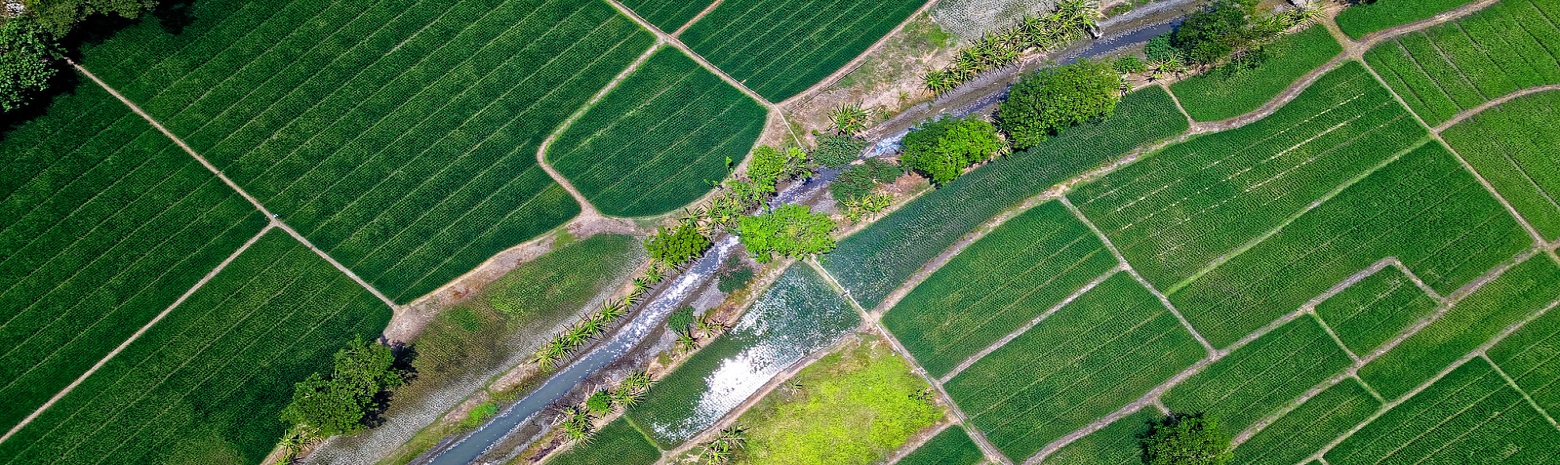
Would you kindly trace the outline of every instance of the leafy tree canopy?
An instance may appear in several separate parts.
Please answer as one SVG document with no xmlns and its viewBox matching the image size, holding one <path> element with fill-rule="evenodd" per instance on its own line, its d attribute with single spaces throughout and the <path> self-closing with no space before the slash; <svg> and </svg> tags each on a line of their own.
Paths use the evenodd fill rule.
<svg viewBox="0 0 1560 465">
<path fill-rule="evenodd" d="M 1003 142 L 991 123 L 975 117 L 949 118 L 922 124 L 905 137 L 902 160 L 906 167 L 927 174 L 937 185 L 945 184 L 957 178 L 965 168 L 975 163 L 993 158 L 1005 149 Z"/>
<path fill-rule="evenodd" d="M 782 150 L 767 146 L 758 146 L 753 152 L 747 171 L 749 176 L 762 193 L 773 193 L 779 181 L 805 175 L 809 172 L 808 159 L 806 152 L 796 147 L 792 147 Z"/>
<path fill-rule="evenodd" d="M 1007 133 L 1015 149 L 1028 149 L 1074 125 L 1092 121 L 1098 121 L 1110 116 L 1119 102 L 1122 82 L 1120 74 L 1113 69 L 1112 65 L 1102 61 L 1081 60 L 1074 64 L 1045 70 L 1025 77 L 1013 87 L 1008 98 L 999 105 L 998 118 L 1003 130 Z"/>
<path fill-rule="evenodd" d="M 1231 438 L 1220 429 L 1217 419 L 1206 418 L 1203 414 L 1183 414 L 1177 413 L 1157 421 L 1150 421 L 1148 431 L 1139 436 L 1143 462 L 1148 465 L 1226 465 L 1231 459 Z"/>
<path fill-rule="evenodd" d="M 24 16 L 6 20 L 0 24 L 0 110 L 9 112 L 24 106 L 38 93 L 47 88 L 49 82 L 58 72 L 55 62 L 62 57 L 52 35 L 31 18 Z"/>
<path fill-rule="evenodd" d="M 381 393 L 397 388 L 404 382 L 406 373 L 394 367 L 395 358 L 388 346 L 356 340 L 335 354 L 333 371 L 327 376 L 316 373 L 296 384 L 292 401 L 279 414 L 282 420 L 310 432 L 317 437 L 351 434 L 361 430 L 369 418 L 382 411 L 385 406 L 378 400 Z"/>
<path fill-rule="evenodd" d="M 811 213 L 808 207 L 800 205 L 784 205 L 769 213 L 741 218 L 739 226 L 739 239 L 746 249 L 761 263 L 767 263 L 777 254 L 787 257 L 798 257 L 810 254 L 826 252 L 834 248 L 835 242 L 831 234 L 837 224 L 826 215 Z"/>
<path fill-rule="evenodd" d="M 142 14 L 155 8 L 160 0 L 24 0 L 28 12 L 36 17 L 41 26 L 56 37 L 62 37 L 74 30 L 76 26 L 88 17 L 95 14 L 114 15 L 129 19 L 137 19 Z"/>
<path fill-rule="evenodd" d="M 653 235 L 646 239 L 645 244 L 647 250 L 652 259 L 664 265 L 675 267 L 684 264 L 698 256 L 711 246 L 709 239 L 699 232 L 697 226 L 689 222 L 684 222 L 672 228 L 662 227 Z"/>
</svg>

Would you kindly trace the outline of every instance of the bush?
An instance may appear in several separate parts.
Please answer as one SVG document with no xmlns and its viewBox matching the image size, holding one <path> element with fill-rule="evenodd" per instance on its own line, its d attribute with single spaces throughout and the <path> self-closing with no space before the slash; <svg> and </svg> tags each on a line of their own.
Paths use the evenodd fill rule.
<svg viewBox="0 0 1560 465">
<path fill-rule="evenodd" d="M 61 55 L 52 37 L 27 16 L 5 20 L 0 26 L 0 111 L 13 111 L 25 105 L 37 94 L 47 88 L 49 82 L 59 71 L 54 65 Z"/>
<path fill-rule="evenodd" d="M 384 410 L 381 393 L 397 388 L 404 382 L 405 373 L 394 367 L 395 357 L 387 346 L 356 340 L 346 348 L 336 352 L 333 370 L 328 377 L 317 373 L 296 384 L 292 401 L 280 413 L 281 419 L 321 438 L 355 433 L 363 428 L 371 418 Z"/>
<path fill-rule="evenodd" d="M 1113 67 L 1119 74 L 1142 73 L 1148 71 L 1148 66 L 1141 60 L 1135 56 L 1123 56 L 1113 62 Z"/>
<path fill-rule="evenodd" d="M 858 159 L 869 143 L 865 140 L 853 137 L 833 134 L 822 134 L 817 136 L 817 148 L 811 153 L 811 159 L 822 166 L 829 167 L 837 167 L 846 165 Z"/>
<path fill-rule="evenodd" d="M 897 165 L 884 160 L 874 158 L 866 160 L 864 164 L 848 166 L 831 184 L 829 188 L 832 195 L 838 202 L 846 202 L 857 201 L 871 194 L 879 184 L 891 182 L 903 174 L 903 169 Z"/>
<path fill-rule="evenodd" d="M 671 313 L 668 317 L 667 323 L 668 329 L 676 333 L 684 333 L 689 331 L 694 325 L 696 318 L 694 314 L 695 310 L 692 306 L 683 306 Z"/>
<path fill-rule="evenodd" d="M 717 287 L 720 292 L 725 294 L 729 294 L 748 285 L 755 275 L 755 271 L 744 263 L 739 255 L 733 255 L 728 261 L 726 268 L 718 277 Z"/>
<path fill-rule="evenodd" d="M 1068 127 L 1109 117 L 1120 100 L 1121 76 L 1109 65 L 1100 61 L 1082 60 L 1074 64 L 1045 70 L 1025 77 L 1013 87 L 1008 98 L 999 105 L 998 119 L 1014 148 L 1022 150 L 1036 146 L 1051 136 L 1059 134 Z"/>
<path fill-rule="evenodd" d="M 798 147 L 790 147 L 783 151 L 769 146 L 760 146 L 754 149 L 747 173 L 760 192 L 766 194 L 774 192 L 779 181 L 805 175 L 809 170 L 807 163 L 808 155 Z"/>
<path fill-rule="evenodd" d="M 906 167 L 926 174 L 936 183 L 941 185 L 956 179 L 964 169 L 974 163 L 991 159 L 1004 150 L 1003 143 L 992 123 L 975 117 L 945 119 L 922 124 L 904 138 L 904 152 L 901 158 Z"/>
<path fill-rule="evenodd" d="M 1223 465 L 1229 462 L 1232 456 L 1230 438 L 1222 432 L 1216 419 L 1207 418 L 1200 414 L 1173 414 L 1161 420 L 1149 422 L 1149 430 L 1139 436 L 1143 462 L 1148 465 Z"/>
<path fill-rule="evenodd" d="M 697 257 L 710 247 L 710 241 L 698 231 L 696 226 L 690 222 L 685 222 L 673 228 L 661 227 L 656 233 L 645 240 L 645 246 L 652 259 L 666 266 L 677 267 Z"/>
<path fill-rule="evenodd" d="M 1201 64 L 1210 64 L 1218 62 L 1229 56 L 1236 50 L 1247 46 L 1255 40 L 1253 24 L 1257 0 L 1213 0 L 1208 6 L 1188 15 L 1186 21 L 1171 35 L 1171 44 L 1180 50 L 1188 61 Z"/>
<path fill-rule="evenodd" d="M 739 238 L 744 247 L 761 263 L 767 263 L 777 254 L 787 257 L 799 257 L 805 255 L 826 252 L 834 248 L 835 242 L 831 234 L 836 225 L 827 215 L 811 213 L 808 207 L 794 204 L 783 206 L 769 213 L 741 218 L 739 229 Z"/>
<path fill-rule="evenodd" d="M 1170 33 L 1154 37 L 1149 40 L 1144 49 L 1145 54 L 1149 62 L 1154 63 L 1161 63 L 1183 61 L 1184 59 L 1181 51 L 1171 44 Z"/>
</svg>

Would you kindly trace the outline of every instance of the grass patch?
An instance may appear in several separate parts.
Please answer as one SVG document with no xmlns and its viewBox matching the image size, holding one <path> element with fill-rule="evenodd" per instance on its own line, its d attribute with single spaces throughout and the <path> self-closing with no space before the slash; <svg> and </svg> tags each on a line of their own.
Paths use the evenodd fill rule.
<svg viewBox="0 0 1560 465">
<path fill-rule="evenodd" d="M 1340 29 L 1357 40 L 1367 34 L 1392 27 L 1428 19 L 1440 13 L 1449 11 L 1472 1 L 1470 0 L 1378 0 L 1374 2 L 1354 5 L 1344 10 L 1335 18 Z"/>
<path fill-rule="evenodd" d="M 1381 406 L 1360 383 L 1352 379 L 1346 380 L 1320 393 L 1262 430 L 1235 449 L 1232 463 L 1271 465 L 1291 465 L 1302 461 L 1377 411 Z"/>
<path fill-rule="evenodd" d="M 1560 159 L 1554 156 L 1554 142 L 1560 139 L 1560 127 L 1552 124 L 1534 124 L 1534 122 L 1560 120 L 1560 92 L 1550 91 L 1519 98 L 1490 109 L 1450 128 L 1442 134 L 1445 140 L 1497 189 L 1530 224 L 1548 239 L 1560 238 Z"/>
<path fill-rule="evenodd" d="M 1193 119 L 1200 121 L 1214 121 L 1236 117 L 1258 109 L 1304 75 L 1321 66 L 1342 52 L 1342 47 L 1327 31 L 1325 27 L 1317 25 L 1281 38 L 1265 46 L 1266 60 L 1254 69 L 1215 68 L 1206 73 L 1172 84 L 1171 89 Z"/>
<path fill-rule="evenodd" d="M 548 465 L 651 465 L 661 458 L 662 452 L 653 444 L 624 417 L 619 417 L 593 434 L 588 442 L 575 444 L 568 450 L 552 456 L 543 462 Z"/>
<path fill-rule="evenodd" d="M 1278 328 L 1230 354 L 1169 391 L 1161 400 L 1174 412 L 1204 412 L 1217 419 L 1226 431 L 1237 432 L 1245 429 L 1299 397 L 1306 391 L 1349 366 L 1353 362 L 1313 318 L 1303 317 Z"/>
<path fill-rule="evenodd" d="M 1070 443 L 1046 458 L 1046 463 L 1110 465 L 1138 465 L 1142 463 L 1142 457 L 1139 435 L 1147 432 L 1149 422 L 1160 418 L 1146 409 L 1117 420 L 1104 428 Z"/>
<path fill-rule="evenodd" d="M 1389 266 L 1357 283 L 1316 306 L 1315 310 L 1320 318 L 1333 329 L 1348 348 L 1356 354 L 1367 354 L 1389 341 L 1414 322 L 1432 314 L 1439 304 L 1411 281 L 1407 275 L 1398 268 Z"/>
<path fill-rule="evenodd" d="M 898 462 L 899 465 L 975 465 L 984 463 L 985 458 L 983 453 L 962 427 L 956 425 L 948 428 L 926 442 Z"/>
</svg>

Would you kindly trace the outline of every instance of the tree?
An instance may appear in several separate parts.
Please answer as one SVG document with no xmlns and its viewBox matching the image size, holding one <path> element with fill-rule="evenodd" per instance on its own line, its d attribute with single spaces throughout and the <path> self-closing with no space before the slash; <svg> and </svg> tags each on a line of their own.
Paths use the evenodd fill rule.
<svg viewBox="0 0 1560 465">
<path fill-rule="evenodd" d="M 645 246 L 652 259 L 665 266 L 674 267 L 680 266 L 697 257 L 711 246 L 709 239 L 699 232 L 697 226 L 690 221 L 681 223 L 674 228 L 660 227 L 656 233 L 645 240 Z"/>
<path fill-rule="evenodd" d="M 1256 39 L 1252 26 L 1258 0 L 1212 0 L 1207 6 L 1188 15 L 1186 20 L 1173 33 L 1170 39 L 1172 45 L 1181 50 L 1188 61 L 1199 64 L 1213 64 L 1227 58 L 1236 50 L 1246 47 Z"/>
<path fill-rule="evenodd" d="M 36 17 L 42 27 L 57 37 L 62 37 L 74 30 L 76 26 L 88 17 L 94 15 L 115 15 L 128 19 L 137 19 L 143 13 L 151 10 L 158 6 L 159 0 L 31 0 L 26 2 L 29 12 Z"/>
<path fill-rule="evenodd" d="M 1139 436 L 1143 462 L 1148 465 L 1224 465 L 1231 460 L 1231 440 L 1220 428 L 1217 419 L 1207 418 L 1202 414 L 1188 414 L 1176 413 L 1156 421 L 1149 421 L 1149 430 Z"/>
<path fill-rule="evenodd" d="M 1074 64 L 1049 69 L 1027 76 L 1013 86 L 1008 98 L 999 104 L 998 120 L 1015 149 L 1026 149 L 1036 146 L 1051 136 L 1059 134 L 1068 127 L 1109 117 L 1120 100 L 1121 76 L 1110 65 L 1101 61 L 1081 60 Z"/>
<path fill-rule="evenodd" d="M 50 80 L 59 72 L 56 63 L 62 56 L 51 34 L 38 25 L 30 16 L 6 19 L 0 26 L 0 109 L 7 112 L 16 110 L 31 101 L 33 97 L 47 88 Z"/>
<path fill-rule="evenodd" d="M 991 123 L 976 117 L 950 118 L 924 123 L 904 137 L 902 161 L 906 167 L 927 174 L 935 183 L 942 185 L 955 179 L 971 164 L 991 159 L 1005 150 L 1004 144 Z"/>
<path fill-rule="evenodd" d="M 279 414 L 282 420 L 310 432 L 311 436 L 322 437 L 351 434 L 361 430 L 372 416 L 383 411 L 384 406 L 379 400 L 382 393 L 397 388 L 404 382 L 406 374 L 395 367 L 395 357 L 388 346 L 366 343 L 359 338 L 335 354 L 333 371 L 328 377 L 316 372 L 296 385 L 292 400 Z"/>
<path fill-rule="evenodd" d="M 747 171 L 748 175 L 762 194 L 774 193 L 779 181 L 807 174 L 809 170 L 807 153 L 797 147 L 789 147 L 783 151 L 769 146 L 760 146 L 754 149 Z"/>
<path fill-rule="evenodd" d="M 785 205 L 769 213 L 741 218 L 739 226 L 739 239 L 746 249 L 761 263 L 767 263 L 777 254 L 787 257 L 798 257 L 810 254 L 826 252 L 834 248 L 835 242 L 831 234 L 836 225 L 827 215 L 811 213 L 808 207 L 800 205 Z"/>
</svg>

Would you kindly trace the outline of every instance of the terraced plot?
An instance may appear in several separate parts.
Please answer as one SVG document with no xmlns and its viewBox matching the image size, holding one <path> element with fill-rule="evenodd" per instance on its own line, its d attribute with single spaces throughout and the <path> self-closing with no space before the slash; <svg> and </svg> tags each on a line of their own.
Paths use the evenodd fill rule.
<svg viewBox="0 0 1560 465">
<path fill-rule="evenodd" d="M 1532 245 L 1532 239 L 1493 197 L 1437 142 L 1419 147 L 1298 217 L 1272 235 L 1202 275 L 1169 297 L 1194 326 L 1216 346 L 1222 347 L 1309 301 L 1385 257 L 1395 257 L 1441 295 L 1449 294 Z"/>
<path fill-rule="evenodd" d="M 1560 44 L 1560 30 L 1548 18 L 1560 16 L 1560 2 L 1553 0 L 1502 0 L 1467 18 L 1403 36 L 1375 47 L 1365 54 L 1366 60 L 1413 110 L 1432 126 L 1445 122 L 1458 113 L 1521 89 L 1542 85 L 1560 83 L 1560 65 L 1553 44 Z"/>
<path fill-rule="evenodd" d="M 105 366 L 0 447 L 4 464 L 96 463 L 110 457 L 115 463 L 259 463 L 272 448 L 286 425 L 275 418 L 290 398 L 293 383 L 330 366 L 332 353 L 354 338 L 374 338 L 385 326 L 391 314 L 383 303 L 286 233 L 273 229 L 173 312 Z"/>
<path fill-rule="evenodd" d="M 1560 313 L 1552 309 L 1542 317 L 1527 324 L 1488 351 L 1489 359 L 1512 377 L 1515 384 L 1529 394 L 1541 409 L 1553 415 L 1560 412 L 1560 362 L 1556 359 L 1560 352 Z M 1560 290 L 1556 290 L 1556 298 L 1560 300 Z"/>
<path fill-rule="evenodd" d="M 6 174 L 0 178 L 0 326 L 0 399 L 0 430 L 9 430 L 167 307 L 265 226 L 263 215 L 165 137 L 102 90 L 89 84 L 56 98 L 46 114 L 5 134 L 0 144 L 0 160 Z"/>
<path fill-rule="evenodd" d="M 789 2 L 777 2 L 766 0 L 723 0 L 717 7 L 682 34 L 679 38 L 697 53 L 771 102 L 780 102 L 805 90 L 845 65 L 902 22 L 926 2 L 915 0 L 808 0 Z"/>
<path fill-rule="evenodd" d="M 958 426 L 951 426 L 940 433 L 897 462 L 898 465 L 977 465 L 983 463 L 985 458 L 983 454 L 964 429 Z"/>
<path fill-rule="evenodd" d="M 708 7 L 713 4 L 715 0 L 621 0 L 622 4 L 632 10 L 639 16 L 663 31 L 669 34 L 673 33 Z"/>
<path fill-rule="evenodd" d="M 1435 15 L 1472 2 L 1472 0 L 1380 0 L 1370 3 L 1363 3 L 1352 5 L 1337 16 L 1336 20 L 1341 30 L 1356 39 L 1369 33 L 1430 18 Z"/>
<path fill-rule="evenodd" d="M 1560 119 L 1560 91 L 1548 91 L 1515 99 L 1476 115 L 1446 130 L 1442 135 L 1451 146 L 1507 199 L 1519 213 L 1547 239 L 1560 238 L 1560 157 L 1555 157 L 1554 148 L 1560 137 L 1560 125 L 1549 124 Z"/>
<path fill-rule="evenodd" d="M 440 286 L 501 250 L 553 228 L 577 214 L 579 206 L 536 165 L 537 145 L 562 121 L 651 46 L 652 36 L 600 0 L 467 0 L 431 7 L 404 0 L 392 0 L 368 6 L 349 2 L 206 0 L 190 6 L 195 21 L 177 35 L 162 34 L 156 21 L 146 21 L 86 52 L 85 65 L 152 114 L 288 223 L 396 301 L 406 302 Z"/>
<path fill-rule="evenodd" d="M 1239 445 L 1234 451 L 1233 463 L 1269 465 L 1293 465 L 1319 451 L 1334 439 L 1364 421 L 1377 411 L 1381 406 L 1360 383 L 1352 379 L 1348 379 L 1319 393 Z"/>
<path fill-rule="evenodd" d="M 1238 116 L 1258 109 L 1304 75 L 1321 66 L 1342 52 L 1342 47 L 1323 26 L 1317 25 L 1300 32 L 1285 36 L 1264 47 L 1268 58 L 1257 67 L 1249 69 L 1217 68 L 1208 72 L 1179 81 L 1171 85 L 1171 89 L 1192 118 L 1199 121 L 1221 120 Z"/>
<path fill-rule="evenodd" d="M 1336 344 L 1315 319 L 1303 316 L 1278 328 L 1230 354 L 1169 391 L 1161 400 L 1174 412 L 1205 412 L 1220 420 L 1222 426 L 1230 431 L 1241 431 L 1281 408 L 1308 390 L 1340 372 L 1352 363 L 1350 357 Z"/>
<path fill-rule="evenodd" d="M 745 158 L 762 131 L 766 118 L 766 109 L 674 47 L 664 47 L 573 124 L 548 148 L 547 159 L 595 206 L 608 215 L 647 216 L 668 212 L 698 199 L 729 174 L 728 160 L 735 164 Z"/>
<path fill-rule="evenodd" d="M 1317 315 L 1335 331 L 1347 348 L 1357 354 L 1367 354 L 1389 341 L 1414 322 L 1431 315 L 1440 303 L 1410 281 L 1409 277 L 1398 268 L 1389 266 L 1354 284 L 1338 294 L 1316 306 Z"/>
<path fill-rule="evenodd" d="M 886 315 L 883 322 L 933 377 L 941 377 L 962 361 L 1030 322 L 1118 265 L 1117 261 L 1100 240 L 1059 202 L 1049 202 L 1008 221 L 966 249 L 922 283 Z"/>
<path fill-rule="evenodd" d="M 555 455 L 544 462 L 548 465 L 651 465 L 661 458 L 661 451 L 654 445 L 624 417 L 619 417 L 593 434 L 589 442 L 573 445 L 570 450 Z"/>
<path fill-rule="evenodd" d="M 1102 465 L 1137 465 L 1142 463 L 1140 441 L 1137 436 L 1148 430 L 1148 422 L 1156 419 L 1155 412 L 1142 411 L 1116 420 L 1105 427 L 1073 442 L 1047 457 L 1042 463 L 1064 465 L 1079 464 Z"/>
<path fill-rule="evenodd" d="M 1047 444 L 1123 406 L 1208 354 L 1161 303 L 1127 274 L 1117 274 L 1061 309 L 1044 322 L 988 355 L 945 384 L 950 396 L 994 445 L 1012 460 L 1023 461 Z"/>
</svg>

